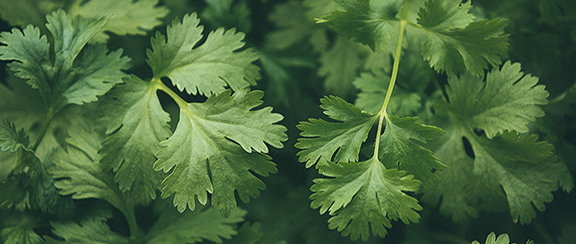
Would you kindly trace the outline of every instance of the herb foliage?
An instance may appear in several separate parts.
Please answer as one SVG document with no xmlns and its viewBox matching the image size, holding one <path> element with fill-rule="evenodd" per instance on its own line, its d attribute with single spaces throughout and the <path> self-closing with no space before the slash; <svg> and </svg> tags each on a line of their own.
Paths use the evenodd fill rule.
<svg viewBox="0 0 576 244">
<path fill-rule="evenodd" d="M 0 76 L 0 238 L 5 243 L 83 242 L 88 243 L 347 243 L 351 241 L 407 243 L 469 243 L 474 239 L 486 239 L 486 243 L 509 243 L 509 239 L 567 243 L 573 221 L 553 221 L 570 215 L 567 205 L 572 199 L 574 163 L 574 89 L 573 71 L 556 69 L 574 58 L 573 4 L 559 0 L 524 1 L 512 6 L 503 1 L 419 0 L 302 0 L 270 1 L 250 0 L 200 1 L 166 0 L 112 1 L 0 0 L 0 16 L 5 22 L 0 38 L 0 60 L 6 65 Z M 513 238 L 503 234 L 497 238 L 493 231 L 507 231 Z M 542 50 L 527 39 L 549 47 Z"/>
</svg>

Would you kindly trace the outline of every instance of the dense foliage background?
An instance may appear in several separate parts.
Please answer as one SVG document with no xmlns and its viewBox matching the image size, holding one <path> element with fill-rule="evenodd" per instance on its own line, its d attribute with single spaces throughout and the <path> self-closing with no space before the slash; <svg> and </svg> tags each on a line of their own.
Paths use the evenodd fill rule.
<svg viewBox="0 0 576 244">
<path fill-rule="evenodd" d="M 359 91 L 351 84 L 353 80 L 372 65 L 366 58 L 371 50 L 366 46 L 357 45 L 323 25 L 315 24 L 315 19 L 330 13 L 331 1 L 299 0 L 165 0 L 158 3 L 170 11 L 161 19 L 163 23 L 140 35 L 119 35 L 109 32 L 108 50 L 124 49 L 124 55 L 131 58 L 131 68 L 124 72 L 143 78 L 151 77 L 152 73 L 146 62 L 146 49 L 150 47 L 150 39 L 157 30 L 165 32 L 166 26 L 175 18 L 194 12 L 198 13 L 206 32 L 222 27 L 235 29 L 246 33 L 245 42 L 261 55 L 256 63 L 260 68 L 262 77 L 255 88 L 265 90 L 264 104 L 272 106 L 275 112 L 285 116 L 281 123 L 287 128 L 288 140 L 282 149 L 271 148 L 269 154 L 277 165 L 279 172 L 263 179 L 268 188 L 247 204 L 239 202 L 239 206 L 247 211 L 245 221 L 253 226 L 242 226 L 239 238 L 253 239 L 263 235 L 258 243 L 272 243 L 279 240 L 288 243 L 349 243 L 354 242 L 337 231 L 328 229 L 327 214 L 319 215 L 318 211 L 310 208 L 310 188 L 313 179 L 318 177 L 318 173 L 298 162 L 297 154 L 299 150 L 294 147 L 300 132 L 296 127 L 299 122 L 312 118 L 325 118 L 320 107 L 319 99 L 326 95 L 335 94 L 353 103 Z M 555 146 L 555 153 L 567 164 L 572 176 L 576 176 L 576 45 L 576 2 L 571 0 L 520 0 L 516 1 L 474 0 L 472 12 L 479 18 L 504 18 L 508 20 L 505 32 L 509 34 L 510 49 L 504 60 L 521 63 L 523 72 L 539 77 L 539 84 L 544 84 L 549 92 L 550 104 L 543 107 L 547 114 L 530 125 L 531 131 Z M 554 193 L 554 200 L 529 224 L 513 223 L 509 213 L 481 213 L 479 218 L 457 223 L 439 213 L 437 206 L 423 205 L 421 223 L 406 225 L 396 221 L 385 238 L 371 237 L 367 243 L 469 243 L 474 240 L 484 240 L 490 232 L 508 233 L 512 242 L 523 243 L 529 239 L 539 243 L 573 243 L 576 238 L 576 212 L 574 206 L 576 195 L 559 190 Z M 447 84 L 446 74 L 438 74 L 428 67 L 418 66 L 418 61 L 409 60 L 400 69 L 400 78 L 421 75 L 422 79 L 431 79 L 426 86 L 417 89 L 427 96 L 433 97 L 432 91 Z M 115 212 L 108 223 L 114 231 L 125 235 L 128 229 L 121 214 Z M 138 206 L 136 212 L 142 226 L 153 224 L 158 216 L 149 216 L 150 206 Z M 0 10 L 0 31 L 10 31 L 13 27 L 21 28 L 24 23 L 7 21 L 8 12 Z M 43 27 L 44 5 L 37 5 L 35 11 L 22 11 L 36 14 L 29 23 Z M 10 72 L 3 61 L 0 68 L 0 83 L 5 84 Z M 181 94 L 188 101 L 204 101 L 204 97 Z M 165 97 L 164 106 L 170 112 L 171 100 Z M 37 1 L 65 6 L 61 1 Z M 240 243 L 240 239 L 231 239 L 225 243 Z M 0 0 L 0 9 L 8 2 Z M 415 84 L 402 84 L 400 80 L 398 86 L 410 86 Z M 44 235 L 49 229 L 39 228 Z M 339 48 L 348 45 L 355 48 Z"/>
</svg>

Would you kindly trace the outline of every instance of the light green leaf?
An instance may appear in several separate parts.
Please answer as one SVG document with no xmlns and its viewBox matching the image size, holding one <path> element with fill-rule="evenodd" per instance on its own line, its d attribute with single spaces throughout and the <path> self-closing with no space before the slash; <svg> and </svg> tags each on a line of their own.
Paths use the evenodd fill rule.
<svg viewBox="0 0 576 244">
<path fill-rule="evenodd" d="M 407 117 L 403 118 L 393 115 L 385 115 L 386 126 L 385 130 L 380 140 L 379 160 L 389 169 L 397 169 L 405 171 L 415 176 L 415 178 L 421 181 L 424 188 L 433 186 L 436 181 L 440 181 L 440 178 L 431 172 L 447 168 L 447 166 L 443 164 L 433 155 L 431 151 L 419 145 L 435 139 L 441 135 L 444 131 L 437 127 L 416 123 L 417 117 Z"/>
<path fill-rule="evenodd" d="M 152 165 L 156 159 L 154 155 L 160 148 L 160 142 L 172 135 L 168 123 L 170 116 L 163 110 L 156 94 L 158 88 L 153 84 L 133 76 L 124 80 L 125 84 L 118 85 L 106 96 L 102 98 L 101 110 L 105 117 L 99 121 L 105 125 L 109 136 L 102 143 L 98 153 L 102 155 L 100 162 L 105 169 L 112 169 L 116 172 L 115 180 L 123 192 L 129 191 L 134 194 L 137 202 L 147 202 L 156 197 L 156 191 L 159 187 L 163 174 L 154 171 Z"/>
<path fill-rule="evenodd" d="M 234 29 L 226 31 L 221 28 L 209 34 L 205 42 L 196 48 L 197 43 L 202 37 L 203 26 L 198 26 L 199 20 L 195 14 L 184 16 L 182 22 L 175 20 L 167 29 L 166 37 L 158 32 L 152 39 L 152 50 L 147 50 L 147 61 L 152 69 L 155 78 L 167 77 L 171 79 L 172 83 L 180 89 L 192 94 L 208 95 L 222 93 L 227 85 L 233 90 L 237 90 L 243 87 L 256 84 L 255 80 L 260 79 L 259 68 L 251 63 L 258 58 L 258 54 L 250 48 L 242 51 L 236 51 L 244 46 L 242 40 L 245 34 L 235 33 Z"/>
<path fill-rule="evenodd" d="M 320 119 L 310 119 L 309 122 L 300 122 L 297 128 L 302 131 L 295 147 L 303 150 L 297 153 L 300 162 L 306 162 L 307 169 L 317 163 L 317 167 L 331 161 L 338 163 L 343 162 L 357 162 L 359 158 L 359 153 L 361 145 L 365 141 L 372 126 L 377 119 L 377 115 L 371 114 L 364 112 L 340 98 L 335 96 L 329 96 L 321 99 L 322 107 L 330 118 L 340 122 L 330 122 Z"/>
<path fill-rule="evenodd" d="M 485 243 L 486 244 L 510 244 L 510 242 L 509 238 L 507 234 L 503 234 L 499 235 L 496 239 L 496 236 L 494 232 L 491 232 L 487 237 Z M 477 241 L 473 241 L 472 244 L 481 244 Z"/>
<path fill-rule="evenodd" d="M 156 222 L 151 228 L 146 237 L 148 244 L 181 243 L 192 243 L 209 241 L 217 243 L 222 243 L 222 239 L 230 239 L 233 235 L 237 234 L 236 229 L 236 225 L 244 220 L 243 218 L 247 213 L 245 210 L 239 209 L 232 211 L 231 215 L 225 218 L 215 209 L 206 207 L 184 213 L 180 213 L 167 205 L 162 205 L 162 208 L 158 208 L 160 218 Z"/>
<path fill-rule="evenodd" d="M 262 92 L 247 92 L 247 89 L 242 89 L 230 96 L 232 91 L 228 90 L 218 95 L 213 95 L 205 103 L 193 103 L 185 107 L 181 107 L 179 123 L 173 136 L 161 143 L 162 148 L 156 155 L 159 159 L 154 165 L 154 170 L 162 170 L 169 174 L 162 183 L 162 196 L 165 198 L 175 193 L 174 204 L 181 213 L 188 206 L 192 211 L 195 207 L 195 196 L 202 205 L 207 203 L 207 192 L 212 194 L 212 205 L 218 208 L 224 216 L 228 216 L 232 209 L 236 208 L 235 191 L 243 202 L 248 202 L 251 197 L 257 197 L 260 190 L 265 188 L 265 184 L 249 171 L 264 176 L 277 172 L 275 164 L 271 162 L 269 157 L 260 153 L 268 153 L 266 143 L 277 148 L 283 148 L 282 142 L 288 138 L 284 133 L 285 127 L 273 124 L 283 119 L 281 115 L 272 113 L 270 107 L 257 110 L 251 110 L 261 104 Z"/>
<path fill-rule="evenodd" d="M 98 19 L 104 17 L 109 17 L 108 21 L 99 34 L 95 36 L 95 40 L 103 42 L 107 40 L 109 36 L 103 31 L 109 31 L 119 35 L 142 35 L 146 34 L 146 30 L 150 30 L 163 23 L 160 19 L 168 14 L 169 10 L 163 6 L 156 6 L 159 0 L 140 0 L 136 1 L 130 0 L 93 0 L 85 2 L 78 1 L 70 8 L 69 12 L 74 15 L 78 15 L 88 19 Z"/>
<path fill-rule="evenodd" d="M 399 171 L 395 169 L 387 169 L 375 158 L 361 162 L 342 162 L 338 164 L 330 163 L 320 166 L 322 174 L 331 178 L 320 178 L 314 180 L 314 185 L 309 189 L 314 192 L 310 197 L 312 208 L 320 208 L 320 213 L 323 214 L 328 211 L 332 217 L 328 220 L 330 229 L 341 231 L 343 236 L 350 236 L 353 241 L 361 237 L 365 242 L 369 236 L 370 227 L 374 235 L 384 237 L 387 233 L 386 229 L 391 227 L 390 220 L 396 220 L 401 219 L 404 223 L 419 222 L 420 215 L 415 211 L 423 210 L 415 198 L 409 196 L 404 192 L 416 192 L 421 184 L 418 180 L 414 180 L 412 175 L 406 175 L 404 171 Z"/>
<path fill-rule="evenodd" d="M 425 60 L 429 60 L 430 66 L 439 72 L 445 71 L 450 75 L 463 73 L 467 70 L 475 76 L 481 76 L 490 64 L 492 66 L 501 64 L 501 58 L 506 52 L 508 48 L 508 35 L 503 35 L 503 30 L 505 26 L 505 21 L 501 19 L 474 21 L 474 15 L 467 12 L 471 9 L 470 1 L 462 4 L 460 0 L 428 0 L 423 8 L 420 9 L 417 21 L 426 32 L 428 36 L 422 47 L 422 54 Z"/>
<path fill-rule="evenodd" d="M 521 133 L 530 131 L 526 125 L 531 121 L 535 121 L 537 117 L 544 117 L 544 112 L 538 105 L 547 104 L 548 93 L 543 85 L 537 85 L 538 78 L 523 74 L 519 63 L 506 62 L 500 70 L 496 68 L 487 74 L 485 82 L 466 73 L 459 78 L 451 76 L 448 81 L 449 85 L 446 90 L 451 104 L 446 108 L 453 113 L 459 120 L 467 126 L 484 130 L 489 139 L 507 130 L 515 130 Z"/>
<path fill-rule="evenodd" d="M 78 17 L 74 18 L 60 10 L 47 16 L 47 27 L 54 37 L 54 43 L 53 54 L 50 54 L 49 45 L 45 36 L 40 37 L 39 29 L 27 26 L 23 33 L 14 28 L 11 33 L 3 32 L 0 41 L 6 46 L 0 46 L 0 60 L 14 60 L 9 65 L 15 75 L 27 81 L 29 85 L 39 90 L 47 110 L 54 114 L 70 103 L 81 104 L 96 101 L 96 96 L 104 94 L 116 84 L 121 82 L 121 77 L 125 75 L 120 70 L 128 68 L 128 59 L 120 57 L 120 51 L 107 54 L 106 48 L 102 46 L 85 48 L 88 41 L 102 29 L 106 22 L 102 19 L 95 21 L 90 21 Z M 54 62 L 51 61 L 50 55 L 54 55 Z"/>
</svg>

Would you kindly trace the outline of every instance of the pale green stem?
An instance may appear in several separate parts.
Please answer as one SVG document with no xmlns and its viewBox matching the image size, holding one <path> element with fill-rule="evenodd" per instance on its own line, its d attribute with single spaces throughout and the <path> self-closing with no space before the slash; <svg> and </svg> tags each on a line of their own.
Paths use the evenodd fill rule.
<svg viewBox="0 0 576 244">
<path fill-rule="evenodd" d="M 162 91 L 169 95 L 177 104 L 181 109 L 185 109 L 188 107 L 188 103 L 184 100 L 177 94 L 173 91 L 167 86 L 159 79 L 155 78 L 154 77 L 151 81 L 151 83 L 153 83 L 156 85 L 157 89 Z"/>
<path fill-rule="evenodd" d="M 397 79 L 399 67 L 400 58 L 402 49 L 403 38 L 405 29 L 406 21 L 402 19 L 400 23 L 396 48 L 394 59 L 393 68 L 391 77 L 389 85 L 387 91 L 386 96 L 381 109 L 378 114 L 379 114 L 379 119 L 376 138 L 375 147 L 374 151 L 373 158 L 378 158 L 380 139 L 382 132 L 384 118 L 387 114 L 386 110 L 388 105 Z"/>
</svg>

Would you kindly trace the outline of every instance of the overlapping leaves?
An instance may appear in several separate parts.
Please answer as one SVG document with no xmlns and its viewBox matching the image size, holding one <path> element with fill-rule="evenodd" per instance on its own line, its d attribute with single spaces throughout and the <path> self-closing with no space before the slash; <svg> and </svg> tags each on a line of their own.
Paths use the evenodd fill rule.
<svg viewBox="0 0 576 244">
<path fill-rule="evenodd" d="M 345 9 L 345 11 L 336 10 L 324 17 L 318 22 L 325 23 L 343 35 L 351 37 L 360 42 L 368 45 L 375 51 L 387 50 L 390 41 L 397 32 L 393 27 L 401 21 L 406 21 L 413 35 L 423 35 L 427 37 L 422 44 L 422 55 L 436 71 L 452 74 L 459 74 L 468 71 L 475 76 L 479 76 L 490 66 L 499 65 L 501 58 L 508 49 L 508 36 L 502 34 L 506 21 L 499 19 L 474 21 L 474 15 L 468 12 L 471 8 L 470 2 L 462 4 L 460 0 L 428 0 L 419 11 L 416 23 L 411 22 L 409 18 L 410 5 L 409 1 L 377 1 L 363 0 L 359 1 L 339 0 L 335 2 Z"/>
<path fill-rule="evenodd" d="M 121 189 L 139 192 L 149 199 L 154 197 L 164 173 L 169 173 L 162 183 L 162 196 L 166 198 L 174 194 L 174 205 L 182 212 L 188 207 L 194 210 L 196 199 L 203 205 L 207 203 L 208 193 L 212 194 L 212 205 L 217 208 L 227 217 L 236 206 L 235 191 L 243 202 L 248 202 L 250 198 L 258 196 L 260 190 L 265 188 L 265 184 L 249 171 L 265 176 L 276 171 L 275 165 L 267 155 L 267 144 L 280 148 L 286 139 L 284 126 L 272 125 L 281 120 L 282 115 L 271 113 L 271 107 L 255 110 L 261 103 L 262 92 L 248 92 L 247 86 L 254 83 L 259 76 L 257 67 L 252 63 L 258 56 L 250 49 L 238 51 L 243 45 L 243 34 L 228 30 L 220 29 L 209 34 L 205 42 L 198 46 L 203 28 L 195 14 L 185 16 L 181 22 L 176 20 L 167 29 L 167 37 L 159 33 L 152 39 L 152 50 L 148 50 L 148 62 L 155 76 L 149 83 L 134 76 L 125 80 L 126 84 L 120 85 L 108 94 L 102 107 L 106 114 L 101 120 L 109 134 L 99 151 L 102 155 L 102 164 L 114 170 Z M 168 93 L 180 109 L 179 121 L 173 135 L 168 127 L 169 116 L 163 109 L 156 95 L 159 90 Z M 188 103 L 165 86 L 159 78 L 168 77 L 175 86 L 190 93 L 211 96 L 203 103 Z"/>
<path fill-rule="evenodd" d="M 249 171 L 264 176 L 277 171 L 270 158 L 262 153 L 268 152 L 266 143 L 278 148 L 282 147 L 282 141 L 286 140 L 285 129 L 282 125 L 272 125 L 282 119 L 281 115 L 271 113 L 271 107 L 258 110 L 250 110 L 262 103 L 259 99 L 263 96 L 262 92 L 252 92 L 248 93 L 246 89 L 241 89 L 232 95 L 230 90 L 211 97 L 203 104 L 190 104 L 186 107 L 180 107 L 180 120 L 173 136 L 161 143 L 162 148 L 156 155 L 159 159 L 154 165 L 155 169 L 167 172 L 173 169 L 163 182 L 163 198 L 175 194 L 174 205 L 182 212 L 188 207 L 194 210 L 196 197 L 201 204 L 207 204 L 207 193 L 212 193 L 212 205 L 218 208 L 227 217 L 236 206 L 235 190 L 242 201 L 248 202 L 250 197 L 257 197 L 265 185 Z"/>
<path fill-rule="evenodd" d="M 440 210 L 458 220 L 477 216 L 481 210 L 496 211 L 508 205 L 513 220 L 528 223 L 537 216 L 533 208 L 543 211 L 546 203 L 552 200 L 551 192 L 557 190 L 566 174 L 566 166 L 552 154 L 553 146 L 545 142 L 537 142 L 538 136 L 534 135 L 519 136 L 518 132 L 527 132 L 526 124 L 543 115 L 542 111 L 537 105 L 546 103 L 547 93 L 541 85 L 536 85 L 537 79 L 528 75 L 522 77 L 519 64 L 512 64 L 508 62 L 500 70 L 496 69 L 486 76 L 486 82 L 467 75 L 450 79 L 447 91 L 450 103 L 439 107 L 447 110 L 452 122 L 452 128 L 446 141 L 435 154 L 452 169 L 437 174 L 444 180 L 438 187 L 425 194 L 425 198 L 438 202 L 440 196 L 444 197 Z M 470 143 L 472 151 L 468 153 L 464 150 L 464 142 Z M 486 136 L 476 134 L 473 129 L 482 129 Z"/>
<path fill-rule="evenodd" d="M 68 104 L 81 104 L 96 101 L 96 96 L 104 94 L 116 84 L 121 82 L 122 70 L 128 68 L 128 58 L 120 58 L 121 52 L 117 51 L 107 54 L 106 48 L 102 46 L 86 46 L 87 42 L 102 29 L 106 22 L 105 18 L 95 21 L 83 19 L 79 17 L 74 18 L 60 10 L 53 13 L 47 17 L 48 22 L 47 27 L 54 37 L 54 49 L 51 55 L 46 36 L 40 36 L 40 30 L 29 25 L 22 32 L 14 28 L 11 33 L 4 32 L 0 38 L 0 42 L 6 46 L 0 46 L 0 60 L 14 60 L 8 65 L 16 76 L 24 80 L 34 88 L 39 89 L 42 98 L 48 111 L 55 114 Z M 54 61 L 51 61 L 51 56 L 54 56 Z"/>
<path fill-rule="evenodd" d="M 415 199 L 405 193 L 418 191 L 422 181 L 429 187 L 437 179 L 430 170 L 443 168 L 430 151 L 415 143 L 417 141 L 424 143 L 442 134 L 442 129 L 417 123 L 415 118 L 402 118 L 386 114 L 369 114 L 335 96 L 321 98 L 323 112 L 336 122 L 331 122 L 319 119 L 312 119 L 308 122 L 302 122 L 297 126 L 302 132 L 296 147 L 303 150 L 298 153 L 301 162 L 307 162 L 307 168 L 315 164 L 321 174 L 329 178 L 315 179 L 311 189 L 314 193 L 310 196 L 312 208 L 320 208 L 321 215 L 328 211 L 333 217 L 329 221 L 329 228 L 341 230 L 343 235 L 350 235 L 354 240 L 360 237 L 365 241 L 369 236 L 369 228 L 376 235 L 383 237 L 391 226 L 390 220 L 400 219 L 406 223 L 420 221 L 417 211 L 422 209 Z M 367 160 L 358 162 L 360 149 L 373 125 L 383 115 L 386 121 L 384 134 L 380 138 L 380 153 Z"/>
</svg>

